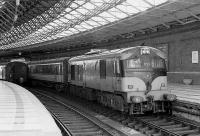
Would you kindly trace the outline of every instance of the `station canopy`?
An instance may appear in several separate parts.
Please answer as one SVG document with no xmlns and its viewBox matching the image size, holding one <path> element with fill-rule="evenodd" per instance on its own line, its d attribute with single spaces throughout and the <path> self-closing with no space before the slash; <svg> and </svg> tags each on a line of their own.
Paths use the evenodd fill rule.
<svg viewBox="0 0 200 136">
<path fill-rule="evenodd" d="M 167 29 L 176 26 L 180 26 L 198 21 L 200 20 L 200 0 L 15 0 L 0 0 L 0 51 L 23 48 L 28 47 L 28 48 L 45 45 L 45 43 L 65 40 L 67 45 L 65 46 L 80 44 L 96 43 L 118 37 L 133 38 L 139 33 L 145 34 Z"/>
</svg>

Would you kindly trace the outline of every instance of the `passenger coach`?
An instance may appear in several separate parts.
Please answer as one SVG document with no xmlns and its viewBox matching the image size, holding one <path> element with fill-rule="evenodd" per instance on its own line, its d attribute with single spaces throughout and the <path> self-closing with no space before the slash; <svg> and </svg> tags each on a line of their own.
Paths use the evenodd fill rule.
<svg viewBox="0 0 200 136">
<path fill-rule="evenodd" d="M 45 60 L 36 61 L 32 61 L 28 63 L 29 71 L 29 78 L 34 86 L 38 84 L 44 86 L 55 88 L 57 91 L 61 91 L 64 90 L 65 86 L 67 85 L 68 75 L 68 68 L 67 61 L 68 63 L 68 58 L 64 57 L 64 58 L 51 59 Z"/>
</svg>

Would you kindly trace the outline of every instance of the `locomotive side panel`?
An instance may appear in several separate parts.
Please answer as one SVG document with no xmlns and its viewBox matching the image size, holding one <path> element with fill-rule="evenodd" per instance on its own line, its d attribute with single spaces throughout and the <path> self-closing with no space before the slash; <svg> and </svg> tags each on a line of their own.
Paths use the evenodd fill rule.
<svg viewBox="0 0 200 136">
<path fill-rule="evenodd" d="M 114 71 L 113 66 L 114 68 L 113 63 L 113 59 L 107 59 L 103 60 L 100 60 L 100 90 L 111 92 L 114 92 L 114 86 L 113 88 L 114 84 L 113 79 L 114 74 L 113 69 Z"/>
<path fill-rule="evenodd" d="M 97 59 L 93 60 L 88 60 L 84 61 L 85 65 L 84 77 L 85 81 L 85 87 L 96 89 L 99 89 L 100 87 L 99 80 L 100 82 L 99 74 L 100 76 L 99 71 L 99 60 L 95 60 Z"/>
</svg>

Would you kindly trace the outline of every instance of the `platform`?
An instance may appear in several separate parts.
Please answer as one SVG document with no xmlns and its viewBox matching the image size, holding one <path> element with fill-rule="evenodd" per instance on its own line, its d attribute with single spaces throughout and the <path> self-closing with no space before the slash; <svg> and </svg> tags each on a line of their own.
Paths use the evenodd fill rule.
<svg viewBox="0 0 200 136">
<path fill-rule="evenodd" d="M 42 136 L 61 136 L 61 133 L 54 120 L 51 116 L 49 112 L 47 110 L 36 97 L 27 90 L 15 84 L 5 81 L 0 81 L 0 135 L 3 136 Z"/>
<path fill-rule="evenodd" d="M 168 89 L 169 89 L 171 93 L 176 95 L 178 100 L 179 100 L 192 103 L 199 104 L 200 104 L 200 85 L 189 85 L 169 83 L 168 85 Z"/>
</svg>

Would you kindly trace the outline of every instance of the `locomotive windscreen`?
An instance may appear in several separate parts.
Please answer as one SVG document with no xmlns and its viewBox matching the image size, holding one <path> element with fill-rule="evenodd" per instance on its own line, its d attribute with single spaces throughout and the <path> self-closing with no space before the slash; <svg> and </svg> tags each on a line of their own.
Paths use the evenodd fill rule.
<svg viewBox="0 0 200 136">
<path fill-rule="evenodd" d="M 125 60 L 124 64 L 125 63 L 126 68 L 130 69 L 130 68 L 132 69 L 133 68 L 137 69 L 140 68 L 144 69 L 142 68 L 165 68 L 165 60 L 161 58 L 156 56 L 151 57 L 148 55 L 146 55 L 138 58 L 134 58 L 126 60 Z"/>
</svg>

